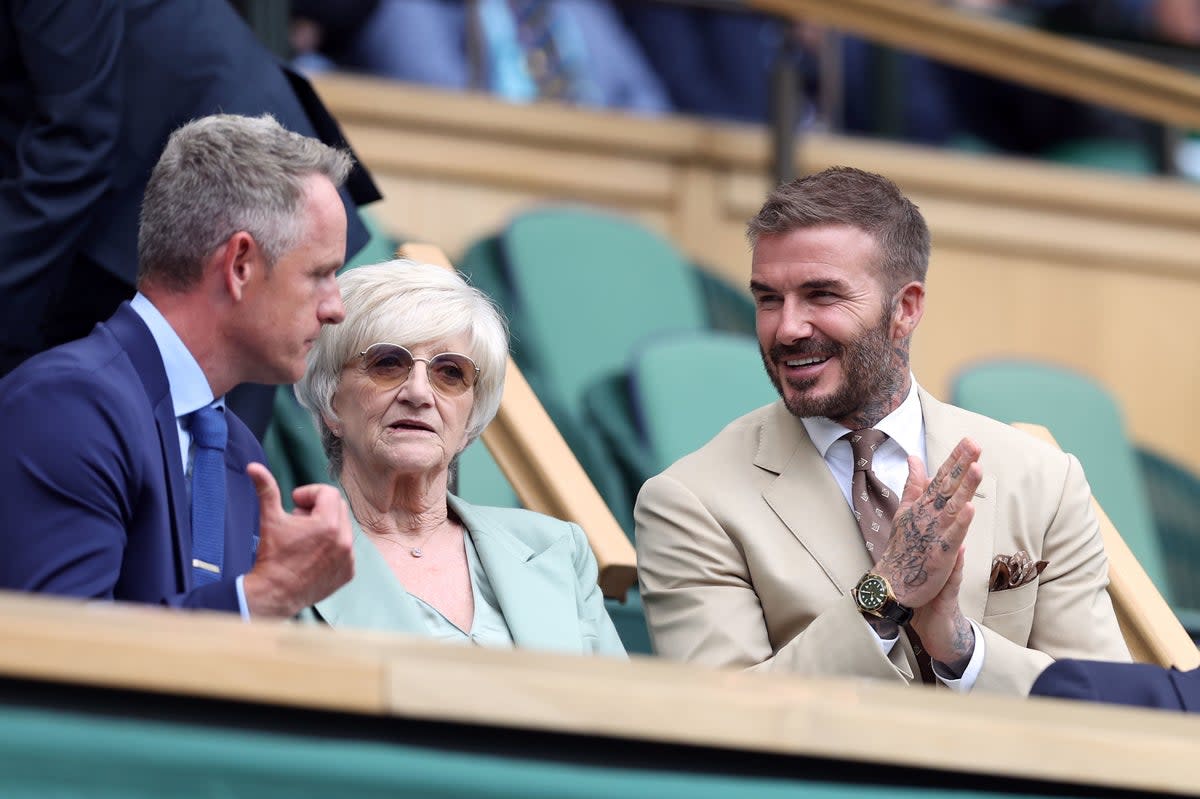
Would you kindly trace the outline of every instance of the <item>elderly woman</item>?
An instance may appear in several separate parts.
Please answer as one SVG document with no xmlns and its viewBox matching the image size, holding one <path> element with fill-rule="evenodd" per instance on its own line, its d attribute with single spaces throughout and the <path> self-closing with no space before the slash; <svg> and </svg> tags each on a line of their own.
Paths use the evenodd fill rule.
<svg viewBox="0 0 1200 799">
<path fill-rule="evenodd" d="M 357 268 L 338 277 L 346 313 L 343 324 L 325 327 L 308 357 L 308 368 L 295 393 L 317 422 L 333 474 L 341 484 L 355 523 L 355 576 L 348 584 L 304 614 L 332 625 L 390 630 L 482 645 L 622 655 L 623 649 L 597 589 L 597 565 L 579 526 L 525 510 L 474 506 L 448 492 L 451 462 L 496 415 L 503 389 L 508 347 L 505 323 L 490 299 L 452 272 L 439 267 L 402 260 Z"/>
</svg>

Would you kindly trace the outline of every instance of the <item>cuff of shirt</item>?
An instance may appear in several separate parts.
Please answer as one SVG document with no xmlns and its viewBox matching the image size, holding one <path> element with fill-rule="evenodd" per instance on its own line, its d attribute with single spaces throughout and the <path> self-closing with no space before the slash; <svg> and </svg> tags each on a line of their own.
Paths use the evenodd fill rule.
<svg viewBox="0 0 1200 799">
<path fill-rule="evenodd" d="M 243 620 L 250 620 L 250 615 L 245 595 L 243 581 L 245 575 L 241 575 L 236 578 L 235 583 L 240 615 Z"/>
<path fill-rule="evenodd" d="M 898 634 L 890 638 L 885 638 L 881 637 L 875 628 L 868 623 L 868 626 L 872 634 L 876 639 L 885 657 L 888 657 L 894 646 L 898 640 Z"/>
<path fill-rule="evenodd" d="M 932 664 L 935 677 L 943 684 L 952 690 L 961 693 L 966 693 L 971 690 L 978 677 L 981 670 L 985 654 L 985 645 L 981 630 L 975 621 L 968 619 L 974 635 L 974 647 L 972 655 L 961 677 L 956 679 L 944 675 L 939 663 L 934 660 Z"/>
</svg>

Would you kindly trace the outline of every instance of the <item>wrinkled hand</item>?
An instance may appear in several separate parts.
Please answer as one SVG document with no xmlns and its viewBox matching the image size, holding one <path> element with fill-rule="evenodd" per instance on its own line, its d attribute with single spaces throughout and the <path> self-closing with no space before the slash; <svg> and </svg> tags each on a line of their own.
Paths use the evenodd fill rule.
<svg viewBox="0 0 1200 799">
<path fill-rule="evenodd" d="M 875 571 L 887 579 L 900 603 L 915 610 L 923 607 L 939 595 L 953 571 L 958 553 L 974 513 L 971 501 L 983 475 L 977 462 L 980 455 L 980 447 L 968 438 L 963 438 L 930 481 L 922 463 L 915 457 L 909 457 L 909 475 L 893 524 L 893 531 L 887 547 L 881 556 Z"/>
<path fill-rule="evenodd" d="M 328 485 L 307 485 L 296 488 L 293 493 L 295 508 L 290 514 L 283 510 L 277 482 L 263 464 L 253 463 L 247 467 L 247 473 L 255 484 L 260 506 L 260 543 L 254 568 L 245 575 L 243 586 L 251 617 L 291 617 L 300 610 L 324 598 L 343 585 L 353 576 L 353 537 L 347 505 L 336 488 Z"/>
<path fill-rule="evenodd" d="M 960 609 L 958 595 L 962 580 L 965 548 L 960 547 L 950 574 L 941 590 L 929 603 L 915 611 L 911 624 L 919 636 L 924 647 L 932 659 L 943 664 L 957 676 L 961 676 L 974 651 L 974 631 Z"/>
</svg>

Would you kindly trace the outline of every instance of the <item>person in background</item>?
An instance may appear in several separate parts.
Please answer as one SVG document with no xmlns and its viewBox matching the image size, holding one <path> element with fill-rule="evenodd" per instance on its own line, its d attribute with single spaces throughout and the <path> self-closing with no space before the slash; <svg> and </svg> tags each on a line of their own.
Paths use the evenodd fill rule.
<svg viewBox="0 0 1200 799">
<path fill-rule="evenodd" d="M 666 91 L 610 0 L 338 0 L 294 0 L 292 36 L 304 64 L 314 64 L 313 53 L 326 58 L 334 65 L 380 76 L 456 90 L 482 89 L 514 102 L 545 100 L 649 114 L 667 112 L 672 107 Z"/>
<path fill-rule="evenodd" d="M 353 518 L 356 575 L 348 584 L 301 615 L 333 626 L 389 630 L 484 646 L 525 648 L 623 656 L 624 651 L 597 587 L 597 565 L 583 531 L 577 525 L 525 510 L 472 505 L 449 493 L 451 464 L 496 415 L 502 395 L 509 346 L 505 322 L 492 302 L 455 273 L 440 267 L 401 260 L 353 269 L 338 277 L 347 311 L 343 325 L 325 328 L 308 358 L 308 368 L 295 391 L 318 425 L 333 474 L 344 492 Z"/>
<path fill-rule="evenodd" d="M 0 318 L 0 377 L 37 352 L 83 336 L 136 292 L 138 212 L 148 177 L 172 130 L 193 119 L 214 113 L 272 114 L 285 128 L 349 150 L 339 129 L 304 77 L 279 63 L 225 0 L 0 0 Z M 348 225 L 346 258 L 363 247 L 369 238 L 356 209 L 380 197 L 367 171 L 356 162 L 340 193 Z M 275 388 L 241 388 L 230 400 L 259 437 L 267 429 Z"/>
</svg>

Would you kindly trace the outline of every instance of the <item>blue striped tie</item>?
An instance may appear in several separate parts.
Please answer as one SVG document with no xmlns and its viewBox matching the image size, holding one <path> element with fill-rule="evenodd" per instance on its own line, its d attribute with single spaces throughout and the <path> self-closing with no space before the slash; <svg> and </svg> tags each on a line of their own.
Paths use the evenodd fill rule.
<svg viewBox="0 0 1200 799">
<path fill-rule="evenodd" d="M 198 586 L 220 581 L 223 562 L 225 515 L 225 479 L 224 452 L 227 436 L 227 425 L 223 410 L 210 405 L 202 408 L 189 415 L 194 447 L 192 470 L 192 560 L 194 582 Z"/>
</svg>

